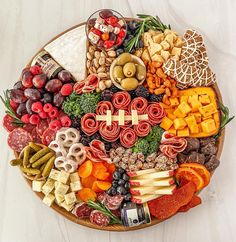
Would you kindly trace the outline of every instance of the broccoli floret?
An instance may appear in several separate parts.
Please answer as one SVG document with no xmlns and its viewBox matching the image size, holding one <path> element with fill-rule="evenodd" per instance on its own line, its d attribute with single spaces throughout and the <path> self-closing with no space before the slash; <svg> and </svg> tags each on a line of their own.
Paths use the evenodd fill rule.
<svg viewBox="0 0 236 242">
<path fill-rule="evenodd" d="M 155 140 L 159 143 L 161 141 L 162 135 L 164 131 L 164 130 L 158 126 L 154 126 L 149 134 L 146 138 L 147 141 L 152 142 L 154 140 Z"/>
<path fill-rule="evenodd" d="M 153 153 L 157 152 L 157 149 L 159 145 L 159 141 L 158 143 L 155 139 L 154 141 L 150 142 L 148 146 L 148 150 L 147 155 L 149 155 Z"/>
<path fill-rule="evenodd" d="M 99 102 L 100 98 L 100 94 L 96 93 L 84 93 L 86 94 L 82 94 L 80 98 L 80 106 L 83 113 L 94 113 L 96 110 L 97 103 Z"/>
<path fill-rule="evenodd" d="M 133 148 L 133 152 L 140 153 L 144 153 L 142 154 L 147 155 L 148 151 L 148 146 L 149 144 L 147 140 L 143 138 L 139 138 L 137 142 L 136 142 L 134 147 Z"/>
<path fill-rule="evenodd" d="M 80 105 L 80 101 L 81 95 L 77 94 L 78 93 L 73 92 L 70 96 L 69 95 L 63 103 L 62 107 L 63 111 L 71 117 L 73 117 L 77 118 L 81 117 L 82 113 L 82 111 Z"/>
</svg>

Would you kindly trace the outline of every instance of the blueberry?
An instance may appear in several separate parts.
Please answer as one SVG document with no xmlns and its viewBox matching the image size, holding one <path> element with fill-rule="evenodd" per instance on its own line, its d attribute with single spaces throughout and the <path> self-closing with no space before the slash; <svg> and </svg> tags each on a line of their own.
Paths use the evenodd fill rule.
<svg viewBox="0 0 236 242">
<path fill-rule="evenodd" d="M 128 181 L 129 181 L 130 178 L 129 177 L 125 172 L 122 177 L 123 180 Z"/>
<path fill-rule="evenodd" d="M 117 189 L 117 193 L 121 195 L 125 195 L 127 193 L 126 189 L 122 186 L 118 186 Z"/>
<path fill-rule="evenodd" d="M 126 182 L 124 186 L 124 188 L 128 190 L 129 188 L 130 190 L 130 183 L 128 182 Z"/>
<path fill-rule="evenodd" d="M 120 167 L 116 170 L 121 174 L 122 174 L 126 171 L 121 167 Z"/>
<path fill-rule="evenodd" d="M 115 180 L 119 180 L 121 178 L 121 174 L 117 171 L 116 170 L 113 174 L 113 179 Z"/>
<path fill-rule="evenodd" d="M 112 180 L 112 187 L 117 188 L 115 187 L 119 187 L 118 186 L 119 181 L 118 183 L 115 179 L 113 182 Z"/>
<path fill-rule="evenodd" d="M 112 194 L 112 187 L 110 188 L 106 191 L 107 194 L 111 196 Z"/>
<path fill-rule="evenodd" d="M 116 188 L 112 187 L 111 190 L 111 195 L 114 196 L 118 193 L 117 192 Z"/>
<path fill-rule="evenodd" d="M 125 202 L 126 201 L 130 201 L 132 197 L 130 193 L 127 193 L 124 197 Z"/>
<path fill-rule="evenodd" d="M 126 181 L 125 181 L 122 179 L 121 178 L 118 182 L 118 184 L 122 186 L 125 185 Z"/>
<path fill-rule="evenodd" d="M 138 26 L 138 22 L 134 20 L 132 20 L 128 23 L 128 26 L 131 30 L 135 30 Z"/>
</svg>

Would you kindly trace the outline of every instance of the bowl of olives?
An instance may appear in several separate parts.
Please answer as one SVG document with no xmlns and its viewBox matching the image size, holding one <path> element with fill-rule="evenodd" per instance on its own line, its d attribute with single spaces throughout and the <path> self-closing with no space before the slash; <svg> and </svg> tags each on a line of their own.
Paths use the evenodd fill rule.
<svg viewBox="0 0 236 242">
<path fill-rule="evenodd" d="M 134 55 L 127 53 L 123 53 L 115 59 L 111 65 L 110 70 L 110 76 L 112 81 L 115 86 L 122 90 L 124 90 L 129 91 L 134 90 L 140 85 L 143 83 L 146 77 L 146 67 L 143 61 L 138 57 Z"/>
</svg>

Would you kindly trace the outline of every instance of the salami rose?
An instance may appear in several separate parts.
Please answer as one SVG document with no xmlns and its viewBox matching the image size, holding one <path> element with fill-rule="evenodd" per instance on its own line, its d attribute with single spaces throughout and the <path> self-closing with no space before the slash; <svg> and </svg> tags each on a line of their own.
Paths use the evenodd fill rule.
<svg viewBox="0 0 236 242">
<path fill-rule="evenodd" d="M 165 117 L 166 114 L 162 106 L 158 103 L 152 103 L 147 107 L 146 112 L 148 115 L 148 120 L 151 125 L 156 125 L 160 123 L 162 121 L 163 117 Z"/>
<path fill-rule="evenodd" d="M 141 97 L 136 97 L 138 98 L 134 98 L 131 103 L 130 106 L 130 110 L 137 110 L 138 114 L 143 114 L 145 111 L 148 105 L 148 101 L 145 98 Z"/>
<path fill-rule="evenodd" d="M 84 133 L 90 136 L 91 135 L 92 135 L 97 132 L 99 128 L 99 124 L 96 120 L 96 115 L 93 113 L 88 113 L 84 115 L 81 119 L 81 128 Z"/>
<path fill-rule="evenodd" d="M 151 125 L 148 122 L 144 121 L 140 121 L 138 125 L 134 125 L 134 130 L 137 135 L 137 136 L 142 137 L 144 137 L 148 135 L 151 129 Z"/>
<path fill-rule="evenodd" d="M 120 109 L 127 109 L 129 104 L 130 104 L 131 100 L 131 97 L 129 93 L 125 91 L 121 91 L 116 93 L 115 93 L 112 98 L 112 102 L 115 108 Z"/>
<path fill-rule="evenodd" d="M 102 136 L 104 140 L 111 142 L 113 142 L 117 140 L 119 138 L 120 128 L 118 125 L 118 122 L 112 122 L 112 124 L 108 126 L 105 121 L 104 121 L 100 123 L 99 131 L 101 136 Z"/>
<path fill-rule="evenodd" d="M 137 140 L 138 138 L 135 132 L 132 128 L 124 128 L 126 129 L 122 129 L 122 131 L 120 133 L 120 139 L 121 145 L 125 147 L 125 148 L 129 148 L 133 146 Z"/>
<path fill-rule="evenodd" d="M 111 110 L 112 115 L 114 112 L 114 108 L 111 102 L 107 101 L 102 101 L 97 104 L 96 113 L 99 115 L 106 115 L 107 111 L 107 110 Z"/>
</svg>

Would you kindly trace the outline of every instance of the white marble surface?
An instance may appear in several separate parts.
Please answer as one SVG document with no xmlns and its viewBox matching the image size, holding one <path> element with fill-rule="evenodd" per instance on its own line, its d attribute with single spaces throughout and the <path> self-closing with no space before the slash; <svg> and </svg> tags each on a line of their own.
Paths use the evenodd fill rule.
<svg viewBox="0 0 236 242">
<path fill-rule="evenodd" d="M 232 0 L 141 0 L 66 0 L 0 0 L 0 94 L 5 89 L 11 87 L 18 78 L 20 71 L 35 52 L 43 45 L 53 37 L 66 29 L 83 21 L 94 11 L 101 8 L 114 8 L 125 16 L 133 16 L 137 13 L 158 14 L 164 22 L 170 23 L 172 27 L 181 33 L 188 27 L 196 28 L 204 34 L 210 58 L 210 62 L 218 77 L 218 83 L 222 91 L 224 101 L 230 108 L 232 113 L 236 113 L 236 97 L 235 93 L 236 85 L 235 71 L 236 63 L 236 1 Z M 132 241 L 195 242 L 201 241 L 208 242 L 231 242 L 236 241 L 235 226 L 236 228 L 235 205 L 236 192 L 235 179 L 236 166 L 234 149 L 236 141 L 236 128 L 234 120 L 227 128 L 226 138 L 220 166 L 215 173 L 209 186 L 201 194 L 203 204 L 185 214 L 180 214 L 161 224 L 139 231 L 120 233 L 96 231 L 70 222 L 47 207 L 32 193 L 22 178 L 18 170 L 11 167 L 8 162 L 13 155 L 7 145 L 7 133 L 0 126 L 1 142 L 0 185 L 0 242 L 37 242 L 41 241 L 48 242 L 71 242 L 76 241 L 91 242 L 101 241 L 105 242 Z M 0 120 L 4 116 L 3 107 L 1 103 Z"/>
</svg>

